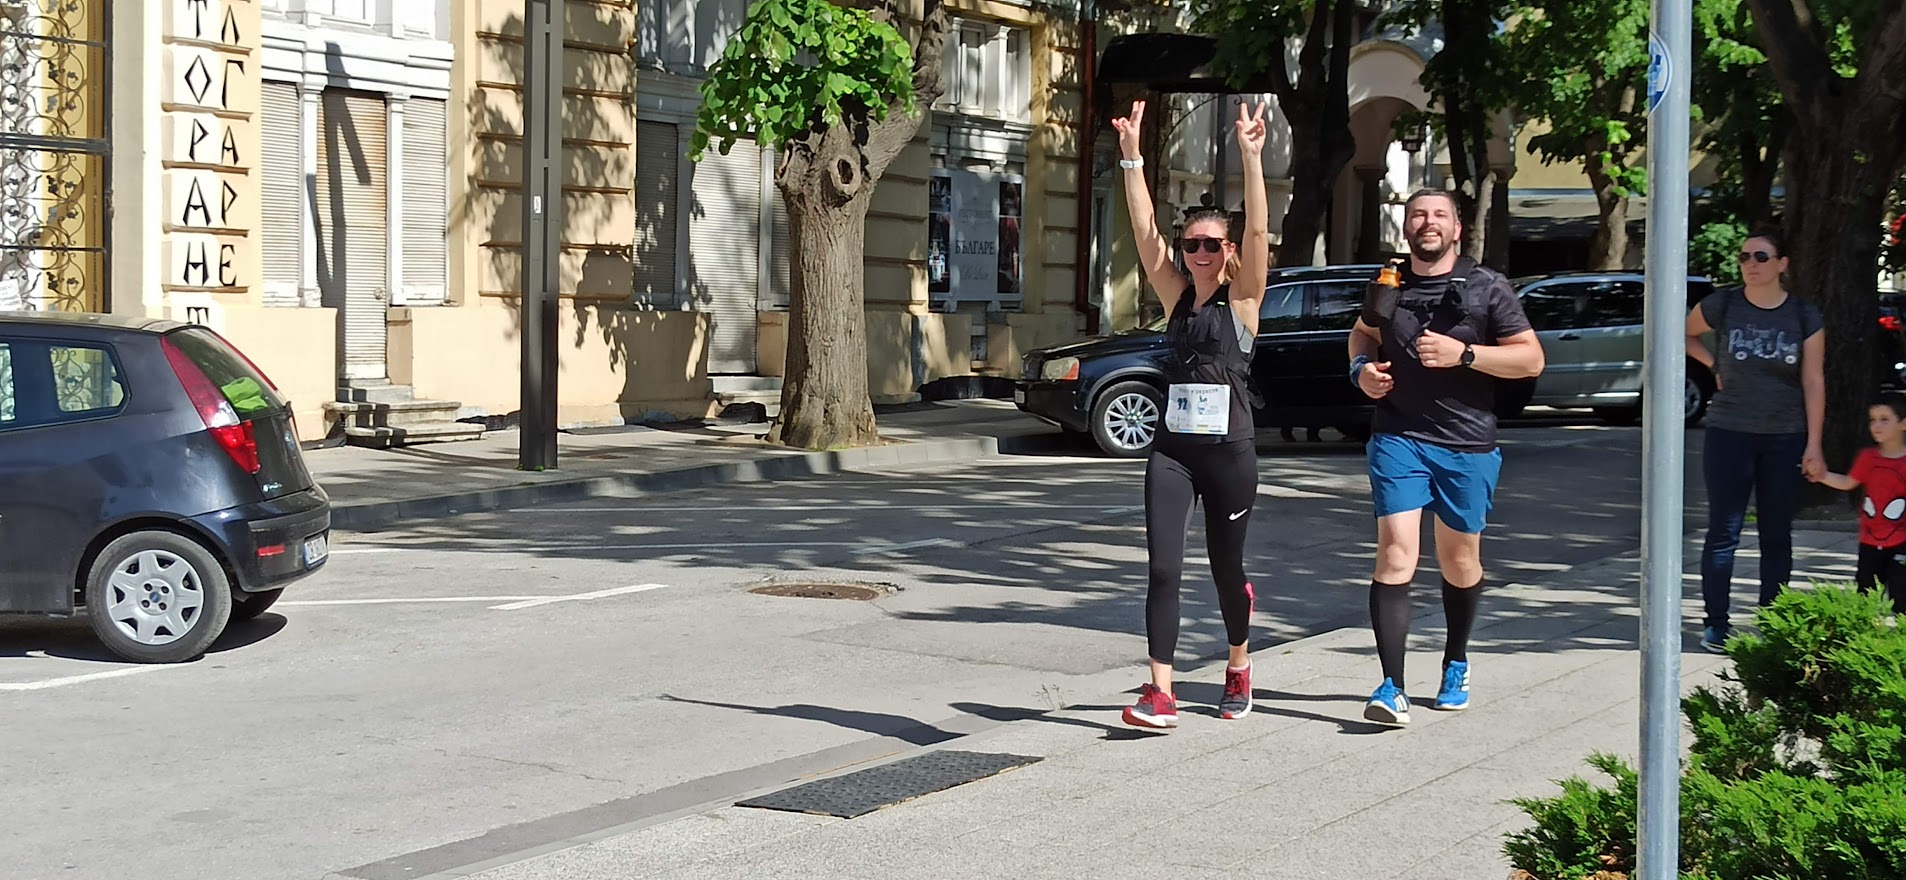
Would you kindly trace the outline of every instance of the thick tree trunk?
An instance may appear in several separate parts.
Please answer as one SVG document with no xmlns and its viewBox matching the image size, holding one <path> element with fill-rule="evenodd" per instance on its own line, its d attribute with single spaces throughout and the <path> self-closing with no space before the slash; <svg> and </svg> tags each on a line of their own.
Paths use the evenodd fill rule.
<svg viewBox="0 0 1906 880">
<path fill-rule="evenodd" d="M 1460 197 L 1457 201 L 1463 233 L 1460 245 L 1461 253 L 1478 261 L 1485 259 L 1488 239 L 1488 206 L 1493 199 L 1493 189 L 1498 184 L 1489 161 L 1488 150 L 1489 126 L 1481 113 L 1456 100 L 1445 110 L 1445 129 L 1451 160 L 1451 171 Z"/>
<path fill-rule="evenodd" d="M 1291 85 L 1279 63 L 1273 71 L 1281 110 L 1292 132 L 1290 170 L 1293 195 L 1281 225 L 1275 263 L 1280 266 L 1302 266 L 1315 264 L 1319 241 L 1338 180 L 1355 153 L 1354 135 L 1349 130 L 1348 83 L 1349 52 L 1355 41 L 1356 5 L 1348 0 L 1317 2 L 1300 60 L 1300 79 Z"/>
<path fill-rule="evenodd" d="M 1276 261 L 1277 266 L 1309 266 L 1317 263 L 1317 246 L 1331 193 L 1325 189 L 1320 125 L 1312 115 L 1302 112 L 1294 113 L 1287 109 L 1284 115 L 1289 122 L 1293 133 L 1290 156 L 1291 198 L 1282 222 Z M 1310 132 L 1318 132 L 1318 137 L 1305 137 Z"/>
<path fill-rule="evenodd" d="M 1615 180 L 1609 172 L 1609 161 L 1602 158 L 1605 152 L 1591 149 L 1585 165 L 1597 202 L 1598 224 L 1590 245 L 1588 268 L 1598 270 L 1616 270 L 1624 268 L 1629 240 L 1628 219 L 1629 199 L 1618 190 Z"/>
<path fill-rule="evenodd" d="M 807 135 L 782 147 L 775 177 L 788 213 L 792 266 L 789 335 L 780 413 L 769 432 L 767 442 L 818 450 L 871 445 L 879 441 L 869 393 L 864 271 L 865 227 L 873 190 L 889 165 L 913 139 L 934 100 L 943 93 L 942 50 L 949 19 L 939 0 L 926 0 L 923 23 L 914 43 L 915 112 L 910 114 L 895 105 L 878 122 L 866 111 L 851 114 L 838 126 L 817 122 Z M 899 18 L 889 2 L 876 13 Z"/>
<path fill-rule="evenodd" d="M 1793 292 L 1821 305 L 1827 325 L 1826 414 L 1822 445 L 1829 467 L 1844 473 L 1855 450 L 1865 443 L 1864 412 L 1875 378 L 1872 366 L 1876 325 L 1877 252 L 1886 198 L 1906 157 L 1906 8 L 1895 3 L 1879 4 L 1879 13 L 1864 24 L 1858 76 L 1841 76 L 1827 50 L 1828 36 L 1804 0 L 1748 0 L 1757 35 L 1789 111 L 1792 128 L 1785 172 L 1788 189 L 1783 225 L 1788 233 Z"/>
<path fill-rule="evenodd" d="M 781 412 L 768 441 L 809 449 L 831 449 L 870 445 L 878 439 L 869 393 L 865 312 L 864 231 L 872 187 L 865 187 L 860 195 L 838 208 L 823 207 L 810 198 L 787 196 L 792 267 L 788 346 Z"/>
<path fill-rule="evenodd" d="M 1778 174 L 1785 145 L 1787 125 L 1783 111 L 1782 118 L 1776 121 L 1764 145 L 1744 126 L 1737 148 L 1741 169 L 1743 193 L 1742 219 L 1749 227 L 1768 221 L 1772 216 L 1771 190 Z"/>
<path fill-rule="evenodd" d="M 1863 413 L 1875 390 L 1873 363 L 1877 317 L 1876 272 L 1885 199 L 1898 169 L 1897 146 L 1873 145 L 1884 152 L 1859 150 L 1858 144 L 1871 144 L 1871 133 L 1859 129 L 1888 127 L 1847 118 L 1834 128 L 1795 144 L 1786 171 L 1788 194 L 1783 225 L 1790 236 L 1790 291 L 1821 306 L 1825 317 L 1827 338 L 1826 375 L 1827 417 L 1822 440 L 1829 466 L 1844 473 L 1855 451 L 1868 441 Z"/>
</svg>

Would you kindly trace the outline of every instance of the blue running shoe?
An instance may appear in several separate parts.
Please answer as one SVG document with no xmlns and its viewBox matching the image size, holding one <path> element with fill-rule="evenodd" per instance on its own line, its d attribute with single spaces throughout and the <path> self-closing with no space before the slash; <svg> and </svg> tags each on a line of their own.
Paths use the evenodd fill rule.
<svg viewBox="0 0 1906 880">
<path fill-rule="evenodd" d="M 1364 714 L 1365 719 L 1382 724 L 1401 727 L 1409 724 L 1409 700 L 1390 678 L 1386 678 L 1373 694 L 1366 707 Z"/>
<path fill-rule="evenodd" d="M 1727 654 L 1725 644 L 1731 634 L 1728 627 L 1711 627 L 1704 627 L 1701 643 L 1702 647 L 1711 653 L 1720 654 Z"/>
<path fill-rule="evenodd" d="M 1453 711 L 1465 709 L 1469 701 L 1469 678 L 1467 661 L 1453 661 L 1445 666 L 1441 688 L 1433 706 L 1436 710 Z"/>
</svg>

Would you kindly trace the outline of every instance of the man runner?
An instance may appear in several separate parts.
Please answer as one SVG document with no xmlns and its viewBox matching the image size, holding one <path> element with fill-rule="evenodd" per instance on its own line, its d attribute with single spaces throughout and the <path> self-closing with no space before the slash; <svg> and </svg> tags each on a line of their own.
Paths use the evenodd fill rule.
<svg viewBox="0 0 1906 880">
<path fill-rule="evenodd" d="M 1384 678 L 1367 705 L 1364 718 L 1393 726 L 1408 725 L 1410 703 L 1405 691 L 1404 656 L 1410 621 L 1410 589 L 1420 554 L 1423 510 L 1435 513 L 1435 542 L 1448 634 L 1436 709 L 1461 710 L 1469 704 L 1467 643 L 1477 612 L 1483 575 L 1479 541 L 1492 505 L 1501 463 L 1494 406 L 1498 380 L 1534 378 L 1544 368 L 1544 354 L 1511 284 L 1501 275 L 1458 255 L 1462 227 L 1453 193 L 1426 189 L 1411 196 L 1405 207 L 1404 233 L 1411 255 L 1390 300 L 1376 290 L 1350 336 L 1351 379 L 1376 405 L 1367 459 L 1378 526 L 1378 553 L 1368 602 Z"/>
</svg>

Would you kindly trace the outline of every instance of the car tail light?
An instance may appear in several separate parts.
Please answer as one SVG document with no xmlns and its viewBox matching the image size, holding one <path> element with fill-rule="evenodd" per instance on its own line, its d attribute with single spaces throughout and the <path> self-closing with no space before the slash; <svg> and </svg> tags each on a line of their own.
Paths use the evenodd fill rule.
<svg viewBox="0 0 1906 880">
<path fill-rule="evenodd" d="M 1892 332 L 1899 332 L 1903 326 L 1901 318 L 1895 316 L 1888 315 L 1882 316 L 1877 320 L 1882 329 Z"/>
<path fill-rule="evenodd" d="M 161 346 L 171 367 L 208 431 L 239 467 L 250 474 L 257 474 L 262 469 L 253 424 L 240 420 L 230 403 L 197 365 L 183 352 L 166 340 L 161 340 Z"/>
</svg>

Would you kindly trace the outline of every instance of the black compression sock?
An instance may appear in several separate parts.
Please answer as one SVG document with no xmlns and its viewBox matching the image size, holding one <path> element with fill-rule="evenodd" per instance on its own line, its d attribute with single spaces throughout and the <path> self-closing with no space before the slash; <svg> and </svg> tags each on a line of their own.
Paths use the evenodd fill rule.
<svg viewBox="0 0 1906 880">
<path fill-rule="evenodd" d="M 1384 584 L 1373 580 L 1370 592 L 1370 612 L 1383 674 L 1400 689 L 1404 688 L 1403 672 L 1407 638 L 1409 633 L 1411 606 L 1409 584 Z"/>
<path fill-rule="evenodd" d="M 1470 588 L 1458 588 L 1446 579 L 1442 582 L 1442 599 L 1447 621 L 1447 640 L 1443 664 L 1467 661 L 1467 647 L 1477 614 L 1482 590 L 1481 582 Z"/>
</svg>

